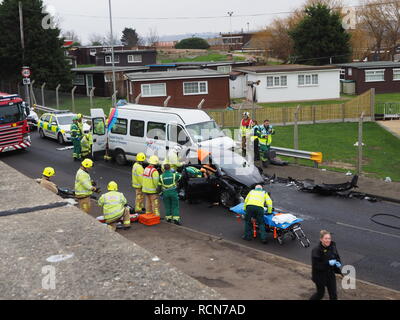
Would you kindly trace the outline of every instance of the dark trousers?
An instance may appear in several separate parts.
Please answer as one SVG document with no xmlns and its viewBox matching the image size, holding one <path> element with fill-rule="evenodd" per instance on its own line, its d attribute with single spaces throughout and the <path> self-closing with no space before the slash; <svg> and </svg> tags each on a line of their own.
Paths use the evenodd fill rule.
<svg viewBox="0 0 400 320">
<path fill-rule="evenodd" d="M 325 291 L 325 287 L 327 287 L 328 292 L 330 301 L 331 300 L 337 300 L 337 293 L 336 278 L 337 277 L 333 276 L 332 277 L 328 277 L 326 280 L 326 285 L 316 283 L 316 287 L 317 291 L 310 299 L 311 300 L 320 300 L 324 297 Z"/>
<path fill-rule="evenodd" d="M 245 222 L 245 226 L 244 237 L 248 239 L 252 238 L 253 231 L 253 227 L 252 218 L 254 218 L 258 224 L 259 230 L 260 239 L 264 242 L 267 238 L 267 235 L 265 226 L 264 215 L 264 209 L 265 208 L 256 206 L 250 205 L 246 207 Z"/>
<path fill-rule="evenodd" d="M 259 147 L 259 143 L 258 139 L 255 139 L 254 144 L 254 161 L 258 161 L 260 160 Z"/>
</svg>

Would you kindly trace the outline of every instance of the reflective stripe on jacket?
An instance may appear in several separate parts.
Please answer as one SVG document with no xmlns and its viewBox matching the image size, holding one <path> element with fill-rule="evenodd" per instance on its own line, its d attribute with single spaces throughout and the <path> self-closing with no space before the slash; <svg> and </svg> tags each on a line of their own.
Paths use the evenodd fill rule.
<svg viewBox="0 0 400 320">
<path fill-rule="evenodd" d="M 240 129 L 242 136 L 250 135 L 252 133 L 252 129 L 253 125 L 254 124 L 252 119 L 247 119 L 249 120 L 242 119 L 241 122 Z"/>
<path fill-rule="evenodd" d="M 75 139 L 81 139 L 82 137 L 82 133 L 78 125 L 74 123 L 74 124 L 71 125 L 70 129 L 71 137 Z"/>
<path fill-rule="evenodd" d="M 264 207 L 264 204 L 266 204 L 268 208 L 268 213 L 272 213 L 272 201 L 267 192 L 263 191 L 255 190 L 251 190 L 248 194 L 245 200 L 244 205 L 244 210 L 249 205 Z"/>
<path fill-rule="evenodd" d="M 105 194 L 104 194 L 99 198 L 98 203 L 99 206 L 103 207 L 103 211 L 104 217 L 107 220 L 111 220 L 119 216 L 124 212 L 127 201 L 123 194 L 119 192 L 115 191 L 111 191 Z"/>
<path fill-rule="evenodd" d="M 138 189 L 142 188 L 143 181 L 143 177 L 144 169 L 141 163 L 137 162 L 133 165 L 132 170 L 132 187 Z"/>
<path fill-rule="evenodd" d="M 93 192 L 92 189 L 93 188 L 90 176 L 87 172 L 81 169 L 79 169 L 76 175 L 75 184 L 75 196 L 79 198 L 91 196 Z"/>
<path fill-rule="evenodd" d="M 150 194 L 156 194 L 157 192 L 158 187 L 159 183 L 159 174 L 157 170 L 152 166 L 148 166 L 144 171 L 143 176 L 142 188 L 142 192 Z"/>
<path fill-rule="evenodd" d="M 165 173 L 160 176 L 160 187 L 161 185 L 163 191 L 169 191 L 176 190 L 177 184 L 181 177 L 181 175 L 177 173 L 173 173 L 170 171 L 166 171 Z"/>
<path fill-rule="evenodd" d="M 83 136 L 82 140 L 81 141 L 81 149 L 82 153 L 89 153 L 90 151 L 90 149 L 93 144 L 93 138 L 91 134 L 90 133 L 88 134 Z"/>
</svg>

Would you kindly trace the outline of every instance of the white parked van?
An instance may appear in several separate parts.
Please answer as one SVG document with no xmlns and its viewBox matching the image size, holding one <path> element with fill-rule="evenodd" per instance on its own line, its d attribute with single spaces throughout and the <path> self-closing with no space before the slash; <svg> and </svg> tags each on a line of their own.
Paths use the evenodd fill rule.
<svg viewBox="0 0 400 320">
<path fill-rule="evenodd" d="M 226 136 L 216 123 L 206 112 L 196 109 L 173 108 L 133 104 L 128 104 L 118 107 L 117 122 L 107 134 L 105 128 L 105 115 L 103 109 L 91 109 L 93 137 L 94 141 L 93 148 L 93 153 L 104 152 L 108 141 L 110 151 L 117 163 L 123 165 L 128 160 L 135 160 L 136 155 L 141 152 L 145 153 L 147 156 L 156 155 L 163 161 L 168 151 L 177 146 L 181 146 L 187 156 L 191 152 L 195 152 L 200 148 L 209 150 L 222 149 L 234 150 L 235 142 L 231 138 Z"/>
</svg>

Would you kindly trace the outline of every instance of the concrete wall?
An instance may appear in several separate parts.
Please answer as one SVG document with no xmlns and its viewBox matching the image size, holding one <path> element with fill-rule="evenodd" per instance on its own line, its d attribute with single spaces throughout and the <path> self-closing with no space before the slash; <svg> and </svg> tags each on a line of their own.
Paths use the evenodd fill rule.
<svg viewBox="0 0 400 320">
<path fill-rule="evenodd" d="M 335 99 L 340 98 L 340 69 L 331 69 L 329 70 L 324 70 L 301 72 L 303 71 L 293 72 L 288 72 L 266 73 L 261 74 L 249 73 L 248 78 L 249 81 L 261 81 L 260 85 L 257 88 L 257 101 L 261 103 L 295 101 L 314 100 Z M 298 74 L 318 74 L 319 80 L 319 84 L 310 86 L 298 86 Z M 287 87 L 279 87 L 267 88 L 267 76 L 276 76 L 274 75 L 287 76 Z"/>
</svg>

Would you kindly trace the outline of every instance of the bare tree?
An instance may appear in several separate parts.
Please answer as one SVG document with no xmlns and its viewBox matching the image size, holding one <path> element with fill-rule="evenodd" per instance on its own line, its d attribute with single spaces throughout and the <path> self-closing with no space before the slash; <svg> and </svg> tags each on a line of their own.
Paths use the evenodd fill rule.
<svg viewBox="0 0 400 320">
<path fill-rule="evenodd" d="M 385 46 L 390 50 L 392 55 L 394 54 L 394 50 L 397 43 L 400 39 L 400 2 L 391 0 L 364 0 L 362 3 L 362 7 L 359 12 L 360 23 L 360 27 L 366 30 L 373 38 L 375 43 L 373 48 L 378 55 Z"/>
<path fill-rule="evenodd" d="M 156 27 L 149 29 L 148 34 L 146 38 L 147 45 L 152 46 L 159 42 L 159 35 Z"/>
<path fill-rule="evenodd" d="M 70 40 L 77 44 L 80 44 L 81 42 L 81 40 L 78 34 L 73 30 L 67 30 L 62 33 L 62 37 L 66 39 L 66 40 Z"/>
<path fill-rule="evenodd" d="M 89 38 L 90 45 L 103 45 L 107 42 L 106 41 L 104 36 L 99 34 L 94 33 L 90 35 Z"/>
</svg>

